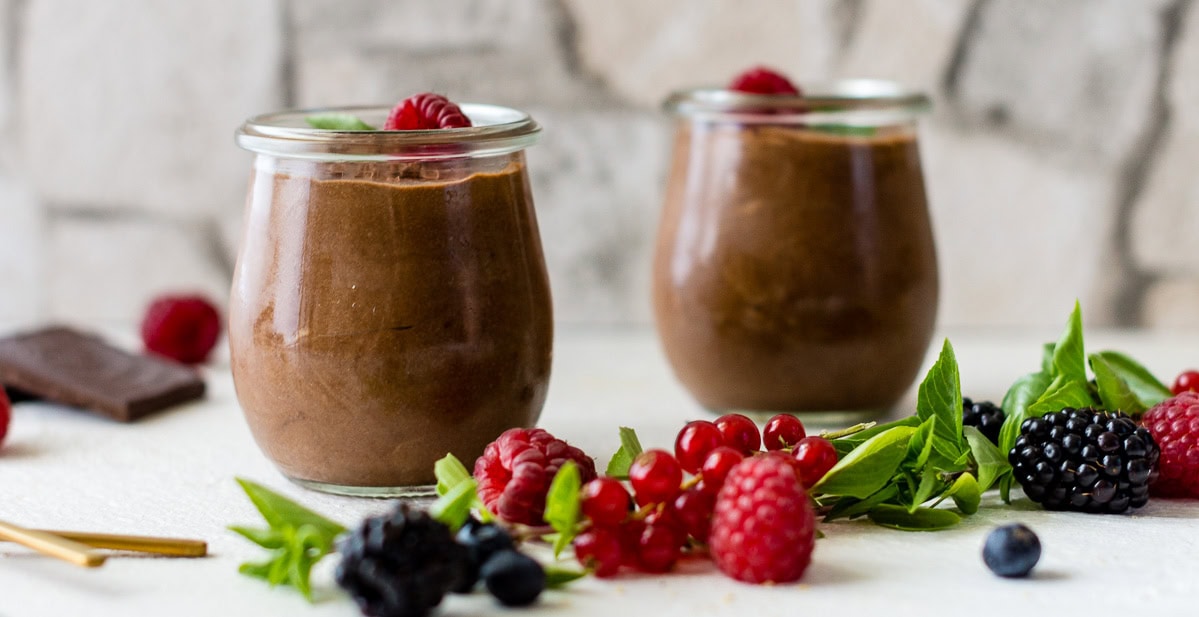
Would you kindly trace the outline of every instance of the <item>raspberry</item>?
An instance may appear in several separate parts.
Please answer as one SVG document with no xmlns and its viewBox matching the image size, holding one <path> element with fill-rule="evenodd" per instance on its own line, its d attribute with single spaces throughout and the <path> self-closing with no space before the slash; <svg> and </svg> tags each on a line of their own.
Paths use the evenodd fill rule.
<svg viewBox="0 0 1199 617">
<path fill-rule="evenodd" d="M 384 130 L 428 130 L 446 128 L 462 128 L 472 126 L 471 121 L 466 117 L 458 106 L 441 95 L 426 92 L 414 95 L 402 101 L 392 109 L 384 126 Z"/>
<path fill-rule="evenodd" d="M 526 429 L 514 428 L 506 431 L 485 448 L 484 454 L 475 462 L 473 475 L 478 483 L 478 494 L 486 506 L 502 520 L 531 525 L 542 525 L 546 496 L 553 477 L 567 460 L 573 461 L 578 465 L 582 482 L 586 483 L 596 477 L 594 460 L 580 450 L 554 437 L 543 429 Z"/>
<path fill-rule="evenodd" d="M 1188 391 L 1199 392 L 1199 371 L 1195 370 L 1187 370 L 1178 375 L 1171 388 L 1171 393 L 1177 395 Z"/>
<path fill-rule="evenodd" d="M 1199 498 L 1199 393 L 1188 391 L 1166 400 L 1148 410 L 1141 420 L 1161 449 L 1159 468 L 1160 476 L 1150 489 L 1154 495 L 1168 497 Z"/>
<path fill-rule="evenodd" d="M 751 583 L 784 583 L 798 580 L 810 563 L 815 534 L 815 516 L 803 487 L 788 463 L 773 455 L 748 458 L 732 470 L 717 497 L 709 538 L 709 543 L 713 559 L 720 570 L 734 579 Z"/>
<path fill-rule="evenodd" d="M 998 444 L 1000 430 L 1006 417 L 1003 409 L 988 401 L 975 403 L 969 398 L 963 398 L 963 426 L 975 426 L 986 437 L 993 443 Z"/>
<path fill-rule="evenodd" d="M 758 66 L 749 69 L 736 76 L 729 84 L 728 89 L 741 92 L 757 94 L 782 94 L 799 96 L 800 90 L 780 73 L 763 66 Z"/>
<path fill-rule="evenodd" d="M 7 433 L 11 418 L 11 403 L 5 392 L 4 388 L 0 385 L 0 445 L 2 445 Z"/>
<path fill-rule="evenodd" d="M 141 334 L 146 350 L 186 364 L 196 364 L 204 362 L 214 347 L 221 330 L 220 316 L 213 304 L 203 297 L 196 295 L 165 295 L 154 300 L 147 309 L 141 325 Z"/>
<path fill-rule="evenodd" d="M 1081 409 L 1065 408 L 1059 411 L 1027 419 L 1020 426 L 1020 436 L 1007 456 L 1013 466 L 1014 476 L 1030 499 L 1051 510 L 1071 510 L 1095 513 L 1119 513 L 1146 505 L 1149 495 L 1149 486 L 1156 478 L 1160 451 L 1151 433 L 1123 413 Z"/>
</svg>

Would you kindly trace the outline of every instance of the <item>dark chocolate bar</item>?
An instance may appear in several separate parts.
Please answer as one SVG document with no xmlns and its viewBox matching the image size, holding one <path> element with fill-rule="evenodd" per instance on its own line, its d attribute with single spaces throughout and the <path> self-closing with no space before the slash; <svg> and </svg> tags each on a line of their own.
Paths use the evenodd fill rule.
<svg viewBox="0 0 1199 617">
<path fill-rule="evenodd" d="M 52 327 L 0 339 L 0 382 L 7 388 L 15 389 L 37 398 L 93 411 L 121 422 L 130 422 L 173 405 L 203 397 L 205 385 L 198 373 L 183 365 L 153 356 L 132 354 L 108 344 L 98 337 L 64 327 Z"/>
</svg>

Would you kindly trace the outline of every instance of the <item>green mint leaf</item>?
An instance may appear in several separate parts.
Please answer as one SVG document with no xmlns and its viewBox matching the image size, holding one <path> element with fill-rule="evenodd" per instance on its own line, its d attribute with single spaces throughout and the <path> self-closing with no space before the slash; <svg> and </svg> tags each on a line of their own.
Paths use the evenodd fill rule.
<svg viewBox="0 0 1199 617">
<path fill-rule="evenodd" d="M 445 495 L 459 484 L 473 480 L 470 471 L 466 469 L 462 462 L 451 453 L 447 453 L 444 457 L 435 462 L 434 471 L 436 482 L 436 491 L 438 495 Z"/>
<path fill-rule="evenodd" d="M 1012 469 L 1004 453 L 975 427 L 967 425 L 964 429 L 964 435 L 970 447 L 971 454 L 977 466 L 977 482 L 980 492 L 990 489 L 997 480 Z"/>
<path fill-rule="evenodd" d="M 546 578 L 546 587 L 550 589 L 557 589 L 562 587 L 569 583 L 582 578 L 586 576 L 587 571 L 559 567 L 559 566 L 550 565 L 544 567 Z"/>
<path fill-rule="evenodd" d="M 958 509 L 965 515 L 972 515 L 978 511 L 981 501 L 981 491 L 979 483 L 971 473 L 962 473 L 955 481 L 946 492 L 946 496 L 952 498 Z"/>
<path fill-rule="evenodd" d="M 1011 504 L 1010 492 L 1014 479 L 1013 473 L 1009 471 L 1006 473 L 999 479 L 998 484 L 1001 498 L 1005 504 Z"/>
<path fill-rule="evenodd" d="M 1050 375 L 1053 373 L 1053 360 L 1055 349 L 1057 345 L 1056 342 L 1048 342 L 1043 344 L 1042 353 L 1041 372 Z"/>
<path fill-rule="evenodd" d="M 1054 379 L 1045 393 L 1026 409 L 1027 417 L 1036 417 L 1068 407 L 1079 408 L 1088 407 L 1095 404 L 1086 381 L 1078 381 L 1063 375 Z"/>
<path fill-rule="evenodd" d="M 937 421 L 937 417 L 929 417 L 920 424 L 912 435 L 908 445 L 908 452 L 905 462 L 909 462 L 912 469 L 921 469 L 925 467 L 932 453 L 935 426 Z"/>
<path fill-rule="evenodd" d="M 306 524 L 313 525 L 325 535 L 332 538 L 346 531 L 345 527 L 302 506 L 288 498 L 254 482 L 240 478 L 236 478 L 251 501 L 271 527 L 277 529 L 289 525 L 295 527 Z"/>
<path fill-rule="evenodd" d="M 864 499 L 859 500 L 851 497 L 842 497 L 833 506 L 826 515 L 824 521 L 830 521 L 839 518 L 855 518 L 866 514 L 877 505 L 897 498 L 899 491 L 898 484 L 888 484 L 872 495 Z"/>
<path fill-rule="evenodd" d="M 284 544 L 284 540 L 280 534 L 274 529 L 262 529 L 250 528 L 242 526 L 229 526 L 228 529 L 244 537 L 254 543 L 266 549 L 274 549 L 281 548 Z"/>
<path fill-rule="evenodd" d="M 880 489 L 894 476 L 907 451 L 908 443 L 917 429 L 904 426 L 896 426 L 870 438 L 838 461 L 827 474 L 810 489 L 815 494 L 820 494 L 866 498 Z"/>
<path fill-rule="evenodd" d="M 940 481 L 938 472 L 930 466 L 924 468 L 921 472 L 920 481 L 908 507 L 909 513 L 913 513 L 918 509 L 920 505 L 929 500 L 940 486 Z"/>
<path fill-rule="evenodd" d="M 1091 368 L 1094 372 L 1098 397 L 1104 409 L 1112 411 L 1123 411 L 1132 415 L 1139 414 L 1145 410 L 1137 396 L 1133 393 L 1129 384 L 1116 373 L 1116 369 L 1103 357 L 1098 354 L 1091 354 L 1090 359 Z"/>
<path fill-rule="evenodd" d="M 249 577 L 256 578 L 269 581 L 273 562 L 267 560 L 266 562 L 256 563 L 247 562 L 240 565 L 238 569 L 239 573 Z"/>
<path fill-rule="evenodd" d="M 352 114 L 344 113 L 323 113 L 306 116 L 305 120 L 310 127 L 318 129 L 343 131 L 376 130 L 375 127 L 371 126 Z"/>
<path fill-rule="evenodd" d="M 1137 402 L 1136 409 L 1122 409 L 1131 414 L 1138 414 L 1159 403 L 1172 395 L 1169 389 L 1142 365 L 1127 355 L 1113 351 L 1101 351 L 1090 356 L 1092 367 L 1095 371 L 1101 397 L 1106 407 L 1107 401 L 1104 397 L 1104 384 L 1100 380 L 1099 369 L 1095 364 L 1100 363 L 1106 365 L 1104 369 L 1110 369 L 1110 377 L 1114 377 L 1125 386 Z M 1119 394 L 1109 392 L 1109 397 Z M 1112 388 L 1114 384 L 1109 383 L 1108 388 Z M 1116 390 L 1123 389 L 1119 385 Z"/>
<path fill-rule="evenodd" d="M 478 501 L 476 480 L 468 479 L 467 481 L 458 483 L 446 493 L 437 499 L 429 508 L 429 513 L 431 517 L 448 526 L 454 533 L 468 520 L 472 508 Z"/>
<path fill-rule="evenodd" d="M 619 431 L 621 445 L 610 461 L 605 472 L 607 476 L 619 479 L 627 479 L 629 469 L 636 456 L 642 453 L 643 449 L 634 429 L 620 426 Z"/>
<path fill-rule="evenodd" d="M 1015 382 L 1004 396 L 1001 406 L 1005 413 L 1005 420 L 1001 428 L 999 446 L 1002 452 L 1010 451 L 1019 435 L 1019 427 L 1027 417 L 1027 408 L 1044 394 L 1050 385 L 1052 380 L 1048 373 L 1040 372 L 1026 375 Z"/>
<path fill-rule="evenodd" d="M 1080 303 L 1077 300 L 1070 316 L 1065 330 L 1055 346 L 1052 358 L 1052 368 L 1051 375 L 1055 378 L 1064 377 L 1071 381 L 1087 382 L 1086 367 L 1086 358 L 1084 350 Z"/>
<path fill-rule="evenodd" d="M 933 447 L 950 460 L 956 459 L 963 452 L 962 427 L 962 401 L 959 370 L 951 342 L 946 338 L 938 359 L 919 386 L 917 402 L 917 415 L 922 421 L 936 417 L 933 436 Z"/>
<path fill-rule="evenodd" d="M 554 553 L 555 559 L 568 546 L 575 536 L 580 510 L 581 476 L 577 465 L 572 461 L 566 461 L 554 476 L 547 494 L 544 519 L 559 534 L 554 543 Z"/>
<path fill-rule="evenodd" d="M 841 458 L 866 441 L 881 433 L 896 427 L 908 427 L 915 428 L 921 426 L 922 420 L 916 416 L 910 416 L 888 423 L 874 426 L 870 428 L 856 432 L 848 436 L 831 439 L 838 453 L 838 457 Z"/>
<path fill-rule="evenodd" d="M 909 512 L 906 507 L 884 504 L 876 507 L 867 514 L 870 520 L 881 526 L 906 531 L 931 531 L 943 529 L 954 526 L 961 521 L 961 517 L 952 511 L 943 509 L 920 508 L 913 512 Z"/>
</svg>

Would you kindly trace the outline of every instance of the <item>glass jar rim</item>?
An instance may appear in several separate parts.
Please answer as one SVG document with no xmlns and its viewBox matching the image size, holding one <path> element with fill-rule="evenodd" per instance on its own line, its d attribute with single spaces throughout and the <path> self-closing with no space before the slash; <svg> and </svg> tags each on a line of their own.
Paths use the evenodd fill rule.
<svg viewBox="0 0 1199 617">
<path fill-rule="evenodd" d="M 845 79 L 805 86 L 801 95 L 743 93 L 722 88 L 705 87 L 680 90 L 671 93 L 663 104 L 665 110 L 674 115 L 690 117 L 721 118 L 734 117 L 740 121 L 777 123 L 798 122 L 809 123 L 823 121 L 851 123 L 858 121 L 881 122 L 888 118 L 912 118 L 931 110 L 931 99 L 922 92 L 905 88 L 897 82 L 879 79 Z"/>
<path fill-rule="evenodd" d="M 382 125 L 393 107 L 375 105 L 293 109 L 261 114 L 247 119 L 237 131 L 235 138 L 237 145 L 252 152 L 289 158 L 317 160 L 422 160 L 500 155 L 524 149 L 536 143 L 542 128 L 529 114 L 512 108 L 486 104 L 464 103 L 459 106 L 472 123 L 472 127 L 424 130 L 343 130 L 314 128 L 307 124 L 306 117 L 322 114 L 349 114 L 375 126 Z"/>
</svg>

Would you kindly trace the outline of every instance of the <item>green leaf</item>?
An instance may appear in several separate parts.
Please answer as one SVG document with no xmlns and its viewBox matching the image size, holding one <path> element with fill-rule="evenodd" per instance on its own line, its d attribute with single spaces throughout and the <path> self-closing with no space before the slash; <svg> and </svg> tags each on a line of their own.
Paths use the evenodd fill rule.
<svg viewBox="0 0 1199 617">
<path fill-rule="evenodd" d="M 1064 375 L 1056 378 L 1043 395 L 1027 408 L 1026 417 L 1036 417 L 1068 407 L 1081 408 L 1095 405 L 1086 382 L 1071 379 Z"/>
<path fill-rule="evenodd" d="M 1009 471 L 1000 478 L 998 482 L 1000 494 L 1001 498 L 1005 504 L 1011 504 L 1010 492 L 1014 479 L 1013 473 Z"/>
<path fill-rule="evenodd" d="M 1012 468 L 1003 452 L 975 427 L 967 425 L 964 429 L 964 435 L 970 446 L 971 454 L 977 466 L 978 474 L 977 482 L 980 492 L 990 489 L 993 483 Z"/>
<path fill-rule="evenodd" d="M 950 460 L 956 459 L 962 451 L 962 402 L 959 369 L 951 342 L 946 338 L 938 359 L 919 386 L 917 402 L 917 416 L 923 421 L 936 417 L 933 436 L 933 448 Z"/>
<path fill-rule="evenodd" d="M 272 528 L 279 528 L 288 525 L 295 527 L 306 524 L 315 526 L 323 535 L 334 537 L 346 531 L 345 527 L 302 506 L 288 498 L 254 482 L 240 478 L 235 478 L 252 502 Z"/>
<path fill-rule="evenodd" d="M 1098 354 L 1091 354 L 1090 359 L 1092 369 L 1095 375 L 1096 386 L 1099 399 L 1104 409 L 1112 411 L 1123 411 L 1132 415 L 1139 414 L 1145 410 L 1127 382 L 1122 379 L 1108 361 Z"/>
<path fill-rule="evenodd" d="M 569 583 L 582 578 L 586 576 L 587 572 L 582 570 L 570 569 L 552 565 L 544 567 L 546 578 L 546 587 L 552 589 L 557 589 L 562 587 Z"/>
<path fill-rule="evenodd" d="M 462 462 L 451 453 L 447 453 L 444 457 L 434 463 L 434 473 L 436 481 L 436 491 L 438 495 L 445 495 L 459 484 L 473 480 L 470 471 L 466 469 Z"/>
<path fill-rule="evenodd" d="M 278 532 L 272 529 L 262 529 L 250 528 L 242 526 L 229 526 L 228 529 L 244 537 L 254 543 L 264 548 L 271 549 L 281 548 L 284 544 L 284 540 Z"/>
<path fill-rule="evenodd" d="M 1131 414 L 1137 414 L 1159 403 L 1172 395 L 1169 389 L 1142 365 L 1127 355 L 1113 351 L 1101 351 L 1090 356 L 1092 367 L 1095 371 L 1102 399 L 1105 392 L 1096 363 L 1102 363 L 1124 385 L 1136 400 L 1138 404 L 1136 410 L 1122 409 Z"/>
<path fill-rule="evenodd" d="M 1051 375 L 1055 378 L 1064 377 L 1070 381 L 1087 382 L 1086 367 L 1086 358 L 1084 350 L 1080 303 L 1076 301 L 1074 308 L 1068 320 L 1066 328 L 1055 346 L 1052 358 L 1052 368 Z"/>
<path fill-rule="evenodd" d="M 464 524 L 469 517 L 472 508 L 478 500 L 477 491 L 477 482 L 472 479 L 458 483 L 446 493 L 437 499 L 429 508 L 429 513 L 431 517 L 446 525 L 455 532 Z"/>
<path fill-rule="evenodd" d="M 572 461 L 567 461 L 560 468 L 551 482 L 547 495 L 544 519 L 559 534 L 554 543 L 554 553 L 555 559 L 568 546 L 575 536 L 580 510 L 581 476 L 577 465 Z"/>
<path fill-rule="evenodd" d="M 829 521 L 839 518 L 854 518 L 866 514 L 877 505 L 891 500 L 897 497 L 899 490 L 897 484 L 888 484 L 872 495 L 862 500 L 850 497 L 842 497 L 827 513 L 824 520 Z"/>
<path fill-rule="evenodd" d="M 1052 380 L 1048 373 L 1040 372 L 1026 375 L 1017 380 L 1009 389 L 1005 395 L 1001 405 L 1005 413 L 1005 420 L 1001 428 L 999 446 L 1002 452 L 1009 451 L 1014 444 L 1019 435 L 1019 427 L 1027 417 L 1027 408 L 1044 394 L 1051 384 Z"/>
<path fill-rule="evenodd" d="M 1051 375 L 1053 371 L 1053 359 L 1056 346 L 1056 342 L 1048 342 L 1043 344 L 1042 349 L 1042 353 L 1041 372 L 1047 375 Z"/>
<path fill-rule="evenodd" d="M 924 468 L 921 472 L 920 481 L 916 490 L 913 494 L 910 505 L 908 507 L 908 512 L 915 512 L 921 504 L 929 500 L 940 485 L 940 481 L 938 472 L 930 466 Z"/>
<path fill-rule="evenodd" d="M 879 490 L 892 478 L 906 455 L 908 443 L 917 429 L 898 425 L 872 437 L 840 459 L 826 475 L 811 488 L 812 493 L 863 498 L 867 497 Z"/>
<path fill-rule="evenodd" d="M 981 501 L 981 490 L 978 481 L 969 473 L 962 473 L 955 481 L 946 492 L 946 496 L 951 497 L 958 508 L 963 514 L 972 515 L 978 511 Z"/>
<path fill-rule="evenodd" d="M 643 449 L 634 429 L 620 426 L 619 431 L 621 445 L 610 461 L 605 472 L 606 476 L 621 479 L 627 479 L 629 468 L 636 456 L 642 453 Z"/>
<path fill-rule="evenodd" d="M 868 429 L 856 432 L 848 436 L 832 439 L 832 443 L 837 450 L 839 459 L 861 444 L 879 434 L 896 427 L 908 427 L 915 428 L 921 426 L 921 419 L 913 415 L 888 423 L 874 426 Z"/>
<path fill-rule="evenodd" d="M 328 130 L 346 131 L 369 130 L 376 130 L 375 127 L 371 126 L 352 114 L 344 113 L 324 113 L 311 115 L 304 117 L 307 124 L 313 128 Z"/>
<path fill-rule="evenodd" d="M 905 507 L 885 504 L 876 507 L 868 513 L 868 517 L 878 525 L 905 531 L 931 531 L 943 529 L 953 526 L 961 521 L 961 516 L 949 510 L 928 508 L 920 508 L 913 512 L 909 512 Z"/>
</svg>

